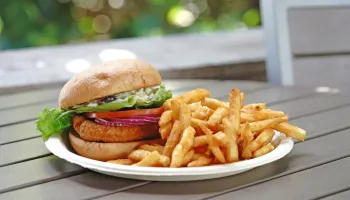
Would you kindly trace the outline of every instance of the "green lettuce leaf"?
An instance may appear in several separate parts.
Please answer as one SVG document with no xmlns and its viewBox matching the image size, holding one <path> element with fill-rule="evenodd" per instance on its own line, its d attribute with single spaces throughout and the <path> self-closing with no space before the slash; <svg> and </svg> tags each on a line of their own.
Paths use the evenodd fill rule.
<svg viewBox="0 0 350 200">
<path fill-rule="evenodd" d="M 135 96 L 129 96 L 124 99 L 120 99 L 107 103 L 96 106 L 84 106 L 73 110 L 73 111 L 78 113 L 91 112 L 111 111 L 114 111 L 119 110 L 125 108 L 129 108 L 133 107 L 136 103 L 136 99 Z"/>
<path fill-rule="evenodd" d="M 72 119 L 74 115 L 74 113 L 70 111 L 66 111 L 59 109 L 50 109 L 46 108 L 39 114 L 39 118 L 36 122 L 38 132 L 39 130 L 42 134 L 42 138 L 45 140 L 52 136 L 54 134 L 59 134 L 63 132 L 67 128 L 71 127 L 72 123 Z"/>
<path fill-rule="evenodd" d="M 139 109 L 146 108 L 152 108 L 161 106 L 166 100 L 172 98 L 172 93 L 170 90 L 166 90 L 165 86 L 161 85 L 159 89 L 156 91 L 154 95 L 150 96 L 144 96 L 130 95 L 127 97 L 123 99 L 118 99 L 111 102 L 95 106 L 83 106 L 72 110 L 78 113 L 91 112 L 115 111 L 122 109 L 129 108 Z"/>
<path fill-rule="evenodd" d="M 37 130 L 41 132 L 44 140 L 48 139 L 50 137 L 55 134 L 60 134 L 66 129 L 70 128 L 72 125 L 72 119 L 75 115 L 87 112 L 99 112 L 114 111 L 131 108 L 134 109 L 153 108 L 161 106 L 166 100 L 172 98 L 172 93 L 170 90 L 166 90 L 165 86 L 161 85 L 159 89 L 152 95 L 147 96 L 147 95 L 142 96 L 138 95 L 130 95 L 122 99 L 118 99 L 111 102 L 95 106 L 84 106 L 77 108 L 69 110 L 55 109 L 50 109 L 46 108 L 40 113 L 39 118 L 36 122 Z"/>
</svg>

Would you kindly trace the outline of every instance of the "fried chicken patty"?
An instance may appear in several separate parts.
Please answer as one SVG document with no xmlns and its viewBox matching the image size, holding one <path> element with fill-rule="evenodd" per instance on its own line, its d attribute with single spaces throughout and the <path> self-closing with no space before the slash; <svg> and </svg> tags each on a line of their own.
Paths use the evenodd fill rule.
<svg viewBox="0 0 350 200">
<path fill-rule="evenodd" d="M 153 139 L 160 138 L 159 127 L 157 123 L 147 125 L 137 126 L 120 126 L 122 127 L 114 126 L 108 126 L 99 124 L 87 119 L 82 116 L 75 116 L 73 119 L 73 126 L 75 130 L 79 135 L 83 139 L 88 141 L 103 142 L 129 142 L 136 141 Z"/>
</svg>

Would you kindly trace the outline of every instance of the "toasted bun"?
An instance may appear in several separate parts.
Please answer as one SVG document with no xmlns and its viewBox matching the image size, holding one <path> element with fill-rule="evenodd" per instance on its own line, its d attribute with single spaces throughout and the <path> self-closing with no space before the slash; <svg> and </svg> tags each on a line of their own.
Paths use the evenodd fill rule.
<svg viewBox="0 0 350 200">
<path fill-rule="evenodd" d="M 89 120 L 82 116 L 75 116 L 73 119 L 73 126 L 75 130 L 79 135 L 83 139 L 88 141 L 105 142 L 130 142 L 134 141 L 151 139 L 160 138 L 159 127 L 157 123 L 147 125 L 139 126 L 125 126 L 121 127 L 113 126 L 107 126 L 99 124 Z"/>
<path fill-rule="evenodd" d="M 61 108 L 66 109 L 75 105 L 88 102 L 92 100 L 119 93 L 138 89 L 151 86 L 160 85 L 161 83 L 161 77 L 158 71 L 154 67 L 147 63 L 136 59 L 118 59 L 118 60 L 107 62 L 93 67 L 75 76 L 65 84 L 60 93 L 59 98 L 59 104 Z"/>
<path fill-rule="evenodd" d="M 92 142 L 86 141 L 81 138 L 75 133 L 69 132 L 69 138 L 71 145 L 76 152 L 77 153 L 82 156 L 88 158 L 101 161 L 106 161 L 125 158 L 134 150 L 139 146 L 143 144 L 155 144 L 153 143 L 164 145 L 164 141 L 160 139 L 148 140 L 139 141 L 122 143 L 104 143 Z"/>
</svg>

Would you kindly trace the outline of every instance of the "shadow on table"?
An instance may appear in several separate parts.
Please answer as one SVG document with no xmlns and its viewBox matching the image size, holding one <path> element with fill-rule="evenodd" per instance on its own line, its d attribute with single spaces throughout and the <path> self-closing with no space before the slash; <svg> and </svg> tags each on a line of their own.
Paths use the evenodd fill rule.
<svg viewBox="0 0 350 200">
<path fill-rule="evenodd" d="M 296 170 L 295 164 L 295 160 L 299 160 L 301 156 L 302 157 L 307 157 L 309 156 L 304 154 L 300 155 L 287 156 L 273 163 L 236 175 L 223 178 L 208 180 L 201 181 L 183 182 L 156 182 L 151 184 L 147 186 L 134 189 L 127 191 L 129 193 L 137 193 L 152 194 L 163 195 L 172 194 L 183 195 L 202 194 L 204 195 L 210 193 L 214 194 L 228 190 L 237 189 L 261 182 L 266 181 L 266 179 L 270 179 L 287 173 L 292 170 Z"/>
</svg>

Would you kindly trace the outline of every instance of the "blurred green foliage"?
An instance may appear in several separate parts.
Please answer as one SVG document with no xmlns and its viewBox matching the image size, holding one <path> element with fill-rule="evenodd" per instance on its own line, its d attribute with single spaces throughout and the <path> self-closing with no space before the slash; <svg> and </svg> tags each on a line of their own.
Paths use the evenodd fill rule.
<svg viewBox="0 0 350 200">
<path fill-rule="evenodd" d="M 189 32 L 208 32 L 218 30 L 230 30 L 242 28 L 252 27 L 260 25 L 259 0 L 14 0 L 0 0 L 0 49 L 11 49 L 38 46 L 77 43 L 88 41 L 105 40 L 117 38 L 138 37 L 171 34 Z"/>
</svg>

